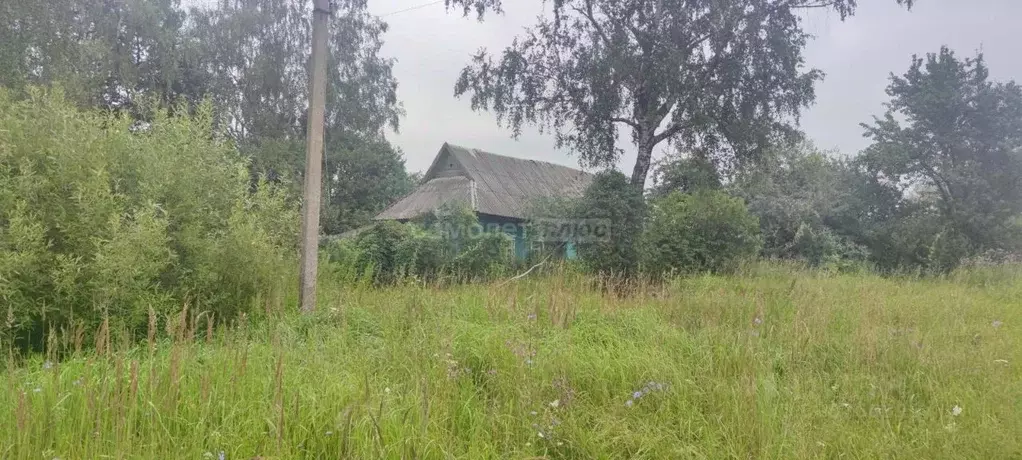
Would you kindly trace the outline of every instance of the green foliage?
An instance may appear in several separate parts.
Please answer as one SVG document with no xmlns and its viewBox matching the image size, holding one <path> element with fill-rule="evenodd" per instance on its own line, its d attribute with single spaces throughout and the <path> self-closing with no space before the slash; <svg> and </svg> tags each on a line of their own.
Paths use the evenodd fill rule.
<svg viewBox="0 0 1022 460">
<path fill-rule="evenodd" d="M 692 193 L 702 190 L 716 190 L 722 188 L 720 175 L 716 167 L 711 160 L 703 157 L 687 155 L 683 155 L 679 153 L 662 161 L 655 170 L 653 186 L 648 195 L 653 198 L 663 197 L 675 191 L 686 193 Z"/>
<path fill-rule="evenodd" d="M 391 284 L 408 279 L 424 281 L 465 281 L 489 278 L 507 273 L 514 264 L 512 249 L 512 237 L 502 232 L 485 232 L 472 211 L 457 206 L 445 206 L 436 212 L 414 222 L 382 221 L 359 233 L 353 243 L 335 242 L 328 246 L 329 260 L 341 264 L 353 264 L 352 268 L 341 271 L 368 274 L 376 284 Z"/>
<path fill-rule="evenodd" d="M 729 164 L 755 157 L 763 147 L 781 138 L 793 139 L 798 133 L 790 121 L 815 99 L 813 84 L 823 76 L 817 69 L 805 69 L 803 51 L 809 38 L 799 17 L 803 9 L 824 6 L 836 9 L 843 19 L 854 11 L 854 0 L 842 0 L 822 4 L 816 0 L 751 0 L 723 2 L 716 0 L 553 0 L 551 15 L 544 15 L 495 58 L 482 49 L 462 72 L 455 86 L 455 95 L 471 94 L 472 108 L 495 111 L 497 118 L 517 135 L 524 124 L 534 124 L 554 132 L 557 145 L 578 152 L 583 162 L 597 166 L 614 164 L 622 152 L 616 145 L 619 128 L 628 129 L 638 153 L 631 177 L 632 186 L 644 188 L 654 148 L 665 142 L 674 142 Z M 447 0 L 447 7 L 474 5 L 480 14 L 488 8 L 500 9 L 500 0 Z"/>
<path fill-rule="evenodd" d="M 641 191 L 631 185 L 623 174 L 615 170 L 600 172 L 593 179 L 580 201 L 576 216 L 586 219 L 598 219 L 610 221 L 609 237 L 608 241 L 583 241 L 578 246 L 578 254 L 591 271 L 602 274 L 627 277 L 635 274 L 638 268 L 640 256 L 639 245 L 646 213 L 646 206 Z"/>
<path fill-rule="evenodd" d="M 4 2 L 0 10 L 0 85 L 19 91 L 27 85 L 62 84 L 69 99 L 81 106 L 119 111 L 141 120 L 150 120 L 154 107 L 188 114 L 204 99 L 212 100 L 214 126 L 228 133 L 251 162 L 254 185 L 262 175 L 301 190 L 304 165 L 311 2 L 268 0 L 220 0 L 186 10 L 179 0 L 142 0 L 120 1 L 58 0 L 51 2 Z M 396 81 L 392 73 L 393 60 L 381 56 L 385 23 L 368 13 L 366 0 L 336 1 L 330 25 L 326 126 L 323 230 L 337 234 L 368 224 L 370 218 L 411 188 L 400 153 L 382 136 L 386 127 L 397 129 L 402 110 L 396 98 Z"/>
<path fill-rule="evenodd" d="M 771 150 L 753 167 L 740 172 L 729 186 L 729 191 L 747 202 L 751 213 L 758 218 L 763 241 L 762 255 L 768 258 L 799 259 L 813 266 L 840 266 L 862 262 L 869 254 L 849 236 L 856 229 L 844 225 L 863 225 L 865 218 L 858 211 L 845 222 L 841 213 L 853 204 L 848 195 L 854 192 L 852 183 L 858 184 L 864 179 L 854 175 L 846 163 L 832 158 L 807 143 L 779 147 Z M 880 197 L 868 199 L 873 204 Z"/>
<path fill-rule="evenodd" d="M 326 174 L 328 178 L 325 191 L 322 219 L 323 232 L 327 234 L 339 234 L 369 224 L 373 217 L 413 190 L 416 184 L 405 169 L 405 161 L 400 152 L 384 140 L 368 141 L 352 139 L 347 142 L 339 140 L 330 143 L 326 153 Z"/>
<path fill-rule="evenodd" d="M 182 97 L 198 104 L 206 88 L 200 44 L 187 34 L 187 17 L 178 0 L 101 1 L 84 0 L 57 0 L 50 2 L 3 2 L 0 11 L 0 86 L 19 89 L 27 85 L 42 85 L 58 82 L 62 83 L 69 99 L 85 106 L 116 110 L 143 116 L 144 99 L 154 98 L 164 104 L 172 104 Z"/>
<path fill-rule="evenodd" d="M 282 138 L 300 140 L 304 138 L 308 75 L 307 64 L 311 51 L 311 2 L 283 2 L 275 0 L 222 0 L 209 9 L 196 8 L 189 11 L 189 19 L 195 23 L 189 30 L 190 37 L 202 44 L 202 58 L 208 69 L 208 80 L 224 125 L 236 139 Z M 397 128 L 401 110 L 396 98 L 396 81 L 392 74 L 393 60 L 379 56 L 386 24 L 366 11 L 366 0 L 336 1 L 330 25 L 326 103 L 327 137 L 339 142 L 342 132 L 377 138 L 385 126 Z"/>
<path fill-rule="evenodd" d="M 643 240 L 643 265 L 646 272 L 653 274 L 671 273 L 726 272 L 736 269 L 739 263 L 755 256 L 760 248 L 759 225 L 756 217 L 749 213 L 743 201 L 719 191 L 702 191 L 691 195 L 675 192 L 652 203 L 650 218 Z"/>
<path fill-rule="evenodd" d="M 355 245 L 358 252 L 356 263 L 360 271 L 372 272 L 376 282 L 393 282 L 400 274 L 398 269 L 402 268 L 397 257 L 399 246 L 413 235 L 412 227 L 395 221 L 384 221 L 374 225 L 357 236 Z"/>
<path fill-rule="evenodd" d="M 887 92 L 891 97 L 887 113 L 870 125 L 863 125 L 874 142 L 859 161 L 873 177 L 883 178 L 882 184 L 898 195 L 904 206 L 937 213 L 939 218 L 929 239 L 928 268 L 947 271 L 971 254 L 988 250 L 1012 248 L 1018 240 L 1014 222 L 1022 212 L 1022 88 L 1014 82 L 1002 83 L 989 81 L 989 73 L 982 56 L 960 60 L 945 46 L 937 53 L 928 54 L 925 58 L 915 57 L 909 70 L 902 76 L 893 76 Z"/>
<path fill-rule="evenodd" d="M 72 108 L 59 92 L 47 93 L 32 89 L 27 99 L 16 100 L 0 89 L 0 295 L 8 309 L 6 336 L 36 346 L 50 327 L 93 326 L 107 316 L 111 322 L 131 329 L 146 325 L 150 308 L 163 315 L 187 305 L 225 320 L 249 309 L 254 301 L 282 295 L 288 273 L 280 268 L 294 257 L 297 214 L 281 191 L 263 183 L 251 194 L 245 161 L 220 137 L 210 137 L 212 117 L 208 106 L 202 106 L 195 117 L 170 117 L 162 111 L 141 128 L 126 117 L 85 112 Z"/>
<path fill-rule="evenodd" d="M 202 56 L 209 65 L 207 78 L 218 109 L 219 121 L 252 159 L 253 173 L 284 179 L 300 191 L 304 174 L 308 63 L 309 57 L 311 2 L 283 2 L 276 0 L 230 0 L 217 2 L 214 8 L 192 10 L 189 16 L 195 23 L 188 33 L 203 45 Z M 397 83 L 392 73 L 393 61 L 380 55 L 386 23 L 368 13 L 366 0 L 337 1 L 331 18 L 327 70 L 322 231 L 328 234 L 339 234 L 369 224 L 372 217 L 412 189 L 401 153 L 382 136 L 385 128 L 397 129 L 403 112 L 396 96 Z"/>
<path fill-rule="evenodd" d="M 862 267 L 867 261 L 869 254 L 865 248 L 852 242 L 848 239 L 836 234 L 829 227 L 815 227 L 804 222 L 795 233 L 791 246 L 792 252 L 811 266 L 833 268 L 844 270 L 856 270 Z"/>
</svg>

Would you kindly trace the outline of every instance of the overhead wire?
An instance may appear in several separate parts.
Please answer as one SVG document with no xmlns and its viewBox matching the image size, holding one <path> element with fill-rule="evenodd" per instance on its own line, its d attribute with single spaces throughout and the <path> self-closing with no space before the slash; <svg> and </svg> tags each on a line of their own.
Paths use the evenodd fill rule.
<svg viewBox="0 0 1022 460">
<path fill-rule="evenodd" d="M 424 8 L 442 3 L 443 3 L 447 0 L 437 0 L 435 1 L 426 3 L 387 13 L 380 15 L 381 18 L 390 16 L 419 9 Z"/>
</svg>

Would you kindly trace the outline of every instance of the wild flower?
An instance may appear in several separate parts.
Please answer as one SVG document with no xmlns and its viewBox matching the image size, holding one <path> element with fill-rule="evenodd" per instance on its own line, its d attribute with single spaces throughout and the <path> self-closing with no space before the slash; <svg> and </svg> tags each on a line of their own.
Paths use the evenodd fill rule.
<svg viewBox="0 0 1022 460">
<path fill-rule="evenodd" d="M 959 405 L 955 405 L 951 410 L 951 414 L 956 417 L 962 414 L 962 409 Z"/>
<path fill-rule="evenodd" d="M 558 408 L 560 405 L 560 400 L 558 399 L 549 403 L 549 406 L 553 408 Z"/>
<path fill-rule="evenodd" d="M 536 350 L 531 345 L 531 344 L 519 342 L 513 342 L 509 340 L 505 342 L 505 344 L 515 356 L 523 360 L 524 363 L 528 366 L 532 366 L 534 363 L 533 359 L 536 357 Z"/>
<path fill-rule="evenodd" d="M 992 327 L 997 328 L 1001 327 L 1003 324 L 1003 322 L 999 320 L 996 320 L 992 322 Z"/>
<path fill-rule="evenodd" d="M 527 319 L 530 321 L 534 321 L 537 319 L 537 315 L 534 313 L 529 313 L 531 314 L 527 315 Z"/>
<path fill-rule="evenodd" d="M 565 406 L 569 405 L 574 398 L 576 392 L 566 377 L 559 377 L 554 379 L 552 383 L 559 396 L 558 401 L 559 405 Z"/>
<path fill-rule="evenodd" d="M 42 369 L 44 370 L 48 370 L 52 368 L 53 367 L 53 363 L 51 361 L 47 360 L 42 365 Z"/>
<path fill-rule="evenodd" d="M 446 354 L 447 374 L 448 378 L 453 380 L 458 378 L 463 375 L 471 373 L 471 369 L 467 367 L 461 367 L 458 361 L 452 358 L 452 354 L 448 353 Z"/>
<path fill-rule="evenodd" d="M 226 456 L 224 451 L 220 451 L 218 454 L 218 460 L 225 460 Z"/>
<path fill-rule="evenodd" d="M 649 381 L 640 389 L 632 393 L 631 397 L 626 404 L 630 408 L 632 404 L 647 395 L 652 393 L 665 391 L 669 385 L 654 381 Z"/>
</svg>

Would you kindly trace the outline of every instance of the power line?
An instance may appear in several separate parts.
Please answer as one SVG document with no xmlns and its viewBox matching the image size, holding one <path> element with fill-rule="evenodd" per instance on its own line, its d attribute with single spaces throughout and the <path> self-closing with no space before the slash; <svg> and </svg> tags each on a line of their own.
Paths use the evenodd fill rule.
<svg viewBox="0 0 1022 460">
<path fill-rule="evenodd" d="M 427 7 L 442 3 L 443 3 L 447 0 L 439 0 L 427 3 L 418 5 L 384 14 L 383 14 L 378 17 L 386 17 L 394 15 Z"/>
</svg>

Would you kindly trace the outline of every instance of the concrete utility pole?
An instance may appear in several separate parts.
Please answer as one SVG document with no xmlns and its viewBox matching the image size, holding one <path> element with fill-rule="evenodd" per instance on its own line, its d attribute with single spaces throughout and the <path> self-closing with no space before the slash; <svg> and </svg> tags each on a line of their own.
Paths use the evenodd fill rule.
<svg viewBox="0 0 1022 460">
<path fill-rule="evenodd" d="M 300 307 L 302 312 L 312 312 L 316 306 L 320 210 L 322 187 L 322 166 L 324 135 L 324 123 L 327 47 L 329 19 L 332 12 L 330 0 L 314 0 L 310 86 L 310 96 L 307 131 L 307 144 L 303 207 L 300 278 Z"/>
</svg>

